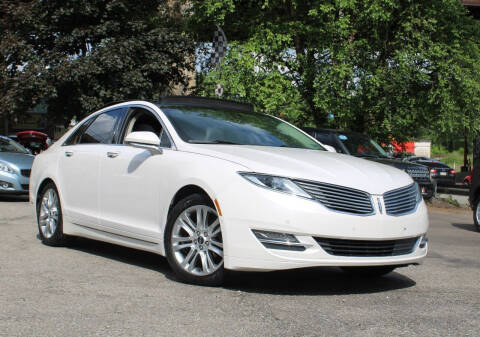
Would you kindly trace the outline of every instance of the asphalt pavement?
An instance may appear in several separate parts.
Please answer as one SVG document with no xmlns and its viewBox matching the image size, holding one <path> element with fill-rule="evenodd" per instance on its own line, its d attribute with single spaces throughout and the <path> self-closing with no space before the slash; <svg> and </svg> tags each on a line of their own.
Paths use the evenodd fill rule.
<svg viewBox="0 0 480 337">
<path fill-rule="evenodd" d="M 320 268 L 269 273 L 233 273 L 226 287 L 212 288 L 183 284 L 176 281 L 165 259 L 157 255 L 84 239 L 76 240 L 71 247 L 52 248 L 42 245 L 37 236 L 37 230 L 31 205 L 23 199 L 17 198 L 0 198 L 0 336 L 323 336 L 480 336 L 480 234 L 474 231 L 471 211 L 430 209 L 429 254 L 423 265 L 402 268 L 380 279 L 362 279 L 351 277 L 335 268 Z"/>
</svg>

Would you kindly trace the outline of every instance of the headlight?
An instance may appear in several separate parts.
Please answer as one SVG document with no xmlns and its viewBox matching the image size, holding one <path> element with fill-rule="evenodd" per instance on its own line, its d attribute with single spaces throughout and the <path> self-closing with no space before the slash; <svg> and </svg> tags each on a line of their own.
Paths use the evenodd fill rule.
<svg viewBox="0 0 480 337">
<path fill-rule="evenodd" d="M 14 173 L 14 171 L 8 164 L 4 162 L 0 162 L 0 172 L 3 172 Z"/>
<path fill-rule="evenodd" d="M 423 198 L 423 197 L 422 193 L 421 188 L 418 183 L 415 182 L 416 192 L 417 190 L 416 196 L 416 200 L 417 204 L 421 202 Z"/>
<path fill-rule="evenodd" d="M 239 172 L 240 175 L 247 180 L 252 183 L 259 186 L 281 192 L 292 194 L 299 196 L 308 198 L 312 198 L 312 197 L 292 181 L 286 178 L 267 175 L 262 174 L 252 173 Z"/>
</svg>

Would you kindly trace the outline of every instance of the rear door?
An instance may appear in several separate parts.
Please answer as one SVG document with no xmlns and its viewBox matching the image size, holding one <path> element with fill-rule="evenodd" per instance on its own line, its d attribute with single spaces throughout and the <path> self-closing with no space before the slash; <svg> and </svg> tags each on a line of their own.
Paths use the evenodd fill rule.
<svg viewBox="0 0 480 337">
<path fill-rule="evenodd" d="M 98 225 L 99 213 L 99 184 L 101 148 L 102 144 L 112 143 L 115 136 L 115 133 L 125 109 L 113 109 L 92 117 L 80 126 L 80 127 L 65 143 L 62 147 L 63 153 L 59 161 L 59 175 L 64 213 L 70 221 L 76 224 L 88 226 L 94 226 Z"/>
</svg>

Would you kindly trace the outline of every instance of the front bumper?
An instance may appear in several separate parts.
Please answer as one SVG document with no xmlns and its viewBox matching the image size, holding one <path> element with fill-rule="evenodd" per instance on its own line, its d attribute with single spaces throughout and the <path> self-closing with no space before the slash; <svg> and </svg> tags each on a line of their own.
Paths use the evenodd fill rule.
<svg viewBox="0 0 480 337">
<path fill-rule="evenodd" d="M 221 205 L 223 214 L 221 220 L 224 245 L 224 260 L 226 269 L 239 270 L 262 270 L 266 271 L 321 266 L 359 266 L 404 265 L 418 263 L 427 255 L 427 245 L 420 247 L 420 239 L 428 230 L 428 216 L 426 206 L 422 200 L 415 212 L 401 216 L 390 216 L 385 214 L 375 202 L 375 214 L 368 216 L 360 216 L 340 213 L 329 210 L 316 201 L 259 188 L 253 185 L 246 188 L 251 190 L 248 194 L 248 199 L 234 192 L 235 188 L 226 190 L 227 195 L 218 200 Z M 327 253 L 315 238 L 379 241 L 388 240 L 399 240 L 409 238 L 419 238 L 415 242 L 413 249 L 407 254 L 391 256 L 338 256 Z M 255 236 L 252 230 L 270 231 L 292 234 L 307 248 L 301 251 L 266 248 Z"/>
<path fill-rule="evenodd" d="M 26 177 L 18 173 L 14 173 L 0 172 L 0 195 L 6 194 L 10 195 L 21 194 L 29 194 L 29 177 Z M 4 187 L 5 183 L 9 187 Z"/>
</svg>

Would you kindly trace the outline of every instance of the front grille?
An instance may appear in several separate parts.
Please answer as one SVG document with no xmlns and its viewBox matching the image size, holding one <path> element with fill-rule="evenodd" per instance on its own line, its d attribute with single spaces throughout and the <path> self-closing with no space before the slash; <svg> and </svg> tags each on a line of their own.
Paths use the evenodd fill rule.
<svg viewBox="0 0 480 337">
<path fill-rule="evenodd" d="M 316 237 L 314 238 L 324 251 L 331 255 L 339 256 L 370 257 L 393 256 L 404 255 L 412 253 L 418 240 L 418 237 L 405 239 L 380 241 L 348 240 L 340 239 L 322 238 Z"/>
<path fill-rule="evenodd" d="M 294 182 L 300 186 L 304 190 L 318 201 L 328 208 L 335 211 L 359 215 L 368 215 L 374 213 L 370 195 L 368 193 L 358 190 L 337 185 L 300 180 L 294 180 Z"/>
<path fill-rule="evenodd" d="M 21 186 L 23 190 L 29 190 L 29 184 L 22 184 Z"/>
<path fill-rule="evenodd" d="M 429 181 L 430 179 L 430 173 L 428 169 L 426 168 L 408 168 L 404 171 L 408 174 L 416 181 Z"/>
<path fill-rule="evenodd" d="M 400 215 L 411 212 L 416 208 L 417 204 L 417 193 L 418 193 L 416 184 L 412 184 L 408 186 L 387 192 L 383 196 L 387 215 Z"/>
<path fill-rule="evenodd" d="M 26 177 L 30 177 L 31 173 L 31 169 L 22 169 L 21 172 L 22 175 Z"/>
</svg>

